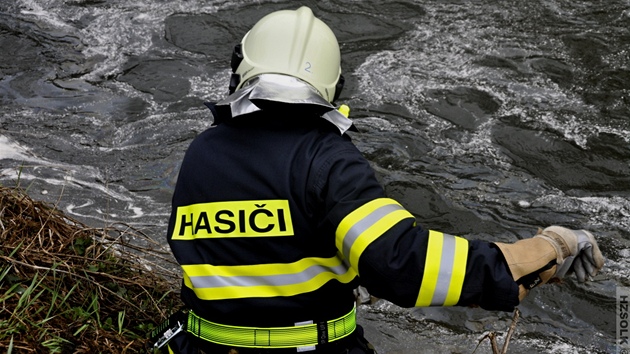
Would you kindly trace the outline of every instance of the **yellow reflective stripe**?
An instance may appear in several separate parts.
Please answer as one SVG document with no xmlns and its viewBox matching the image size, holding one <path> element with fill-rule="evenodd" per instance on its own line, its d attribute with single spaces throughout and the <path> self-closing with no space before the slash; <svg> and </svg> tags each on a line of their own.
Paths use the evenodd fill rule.
<svg viewBox="0 0 630 354">
<path fill-rule="evenodd" d="M 175 222 L 171 237 L 172 240 L 191 240 L 203 238 L 250 237 L 293 236 L 293 225 L 288 200 L 250 200 L 246 201 L 230 201 L 202 203 L 177 207 Z"/>
<path fill-rule="evenodd" d="M 185 285 L 194 291 L 198 298 L 205 300 L 228 299 L 256 297 L 292 296 L 317 290 L 329 281 L 336 280 L 342 283 L 349 283 L 357 276 L 356 272 L 348 267 L 337 257 L 329 258 L 308 258 L 292 263 L 229 266 L 197 265 L 182 265 Z"/>
<path fill-rule="evenodd" d="M 443 237 L 435 237 L 434 231 L 429 231 L 429 238 L 426 255 L 424 272 L 418 298 L 416 302 L 416 306 L 430 306 L 432 301 L 434 291 L 436 286 L 441 263 L 442 245 Z"/>
<path fill-rule="evenodd" d="M 468 252 L 468 241 L 462 238 L 431 230 L 430 229 L 424 272 L 421 286 L 416 303 L 417 307 L 426 306 L 453 306 L 459 301 L 465 276 Z"/>
<path fill-rule="evenodd" d="M 336 245 L 352 268 L 358 270 L 359 259 L 364 250 L 375 240 L 392 227 L 401 221 L 408 218 L 414 218 L 413 215 L 406 210 L 398 203 L 394 200 L 389 198 L 380 198 L 371 201 L 358 208 L 346 216 L 340 223 L 336 231 Z"/>
<path fill-rule="evenodd" d="M 450 283 L 447 293 L 448 294 L 444 302 L 443 306 L 452 306 L 456 305 L 460 298 L 466 273 L 467 260 L 468 254 L 468 240 L 458 237 L 453 236 L 456 244 L 455 245 L 454 257 Z"/>
</svg>

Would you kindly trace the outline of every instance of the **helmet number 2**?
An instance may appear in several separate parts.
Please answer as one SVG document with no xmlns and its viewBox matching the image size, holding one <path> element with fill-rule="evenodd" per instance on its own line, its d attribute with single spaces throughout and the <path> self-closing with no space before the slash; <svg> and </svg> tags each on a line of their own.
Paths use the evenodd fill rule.
<svg viewBox="0 0 630 354">
<path fill-rule="evenodd" d="M 310 62 L 306 62 L 305 65 L 304 71 L 305 70 L 307 72 L 311 73 L 311 69 L 312 65 Z"/>
</svg>

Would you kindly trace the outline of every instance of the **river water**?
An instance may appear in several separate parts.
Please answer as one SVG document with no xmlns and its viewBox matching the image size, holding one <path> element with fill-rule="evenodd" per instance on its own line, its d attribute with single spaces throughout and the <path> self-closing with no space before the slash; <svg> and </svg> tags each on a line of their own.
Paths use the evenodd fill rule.
<svg viewBox="0 0 630 354">
<path fill-rule="evenodd" d="M 33 198 L 52 202 L 69 215 L 96 227 L 118 222 L 127 223 L 163 242 L 170 200 L 180 161 L 192 138 L 211 124 L 211 117 L 201 103 L 226 96 L 231 48 L 262 15 L 280 9 L 309 5 L 338 34 L 347 84 L 339 102 L 347 103 L 359 132 L 351 136 L 374 166 L 388 193 L 409 208 L 426 227 L 471 238 L 508 241 L 530 236 L 539 227 L 555 224 L 591 230 L 597 236 L 607 260 L 604 271 L 587 285 L 571 280 L 537 289 L 518 307 L 523 312 L 509 347 L 511 353 L 615 353 L 615 290 L 630 284 L 630 0 L 591 1 L 543 0 L 417 1 L 382 1 L 330 0 L 325 1 L 149 0 L 2 0 L 0 6 L 0 184 L 23 186 Z M 512 314 L 460 308 L 401 309 L 385 301 L 360 308 L 360 319 L 370 338 L 382 353 L 473 353 L 479 339 L 490 330 L 505 334 Z M 476 353 L 491 353 L 488 341 L 483 341 Z"/>
</svg>

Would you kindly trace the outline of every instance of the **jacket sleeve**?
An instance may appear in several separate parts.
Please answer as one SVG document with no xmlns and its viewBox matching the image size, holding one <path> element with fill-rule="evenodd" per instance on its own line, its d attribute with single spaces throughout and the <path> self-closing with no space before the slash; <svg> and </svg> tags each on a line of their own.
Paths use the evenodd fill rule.
<svg viewBox="0 0 630 354">
<path fill-rule="evenodd" d="M 324 221 L 335 235 L 337 248 L 347 264 L 357 270 L 362 285 L 368 289 L 373 296 L 384 298 L 402 307 L 427 306 L 479 306 L 485 309 L 511 311 L 518 303 L 518 287 L 512 278 L 500 252 L 493 244 L 482 241 L 469 241 L 463 238 L 425 229 L 417 224 L 414 216 L 395 200 L 386 197 L 369 164 L 356 149 L 347 148 L 330 155 L 319 167 L 314 191 L 327 214 Z"/>
</svg>

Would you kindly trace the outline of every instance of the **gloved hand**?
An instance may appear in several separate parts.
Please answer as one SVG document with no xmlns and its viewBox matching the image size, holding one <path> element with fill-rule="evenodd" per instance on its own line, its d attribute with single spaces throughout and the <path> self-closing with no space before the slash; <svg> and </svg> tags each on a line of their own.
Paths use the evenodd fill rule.
<svg viewBox="0 0 630 354">
<path fill-rule="evenodd" d="M 604 266 L 604 258 L 593 235 L 589 231 L 579 230 L 573 230 L 558 226 L 552 226 L 539 231 L 535 236 L 529 239 L 523 239 L 511 244 L 501 243 L 495 243 L 503 254 L 513 278 L 519 285 L 519 300 L 523 299 L 532 288 L 556 278 L 561 279 L 571 271 L 575 272 L 578 281 L 583 282 L 587 280 L 587 274 L 593 276 Z"/>
<path fill-rule="evenodd" d="M 604 264 L 604 258 L 593 235 L 589 232 L 584 230 L 573 230 L 558 226 L 550 226 L 538 233 L 535 237 L 540 237 L 550 242 L 558 254 L 556 271 L 552 278 L 563 278 L 567 273 L 574 272 L 579 282 L 585 282 L 587 280 L 587 275 L 595 276 Z"/>
</svg>

